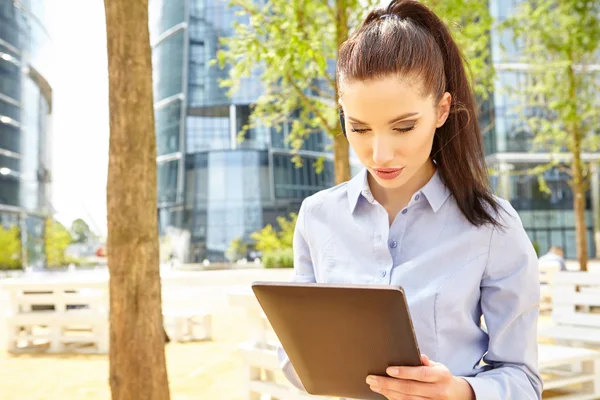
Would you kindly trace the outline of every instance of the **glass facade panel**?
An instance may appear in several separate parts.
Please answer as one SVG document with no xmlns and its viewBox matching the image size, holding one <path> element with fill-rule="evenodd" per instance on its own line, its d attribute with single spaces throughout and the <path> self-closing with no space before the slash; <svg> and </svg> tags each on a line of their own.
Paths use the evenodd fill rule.
<svg viewBox="0 0 600 400">
<path fill-rule="evenodd" d="M 537 242 L 542 254 L 548 251 L 551 246 L 561 246 L 565 251 L 566 258 L 576 258 L 576 244 L 573 240 L 575 236 L 575 214 L 573 210 L 573 193 L 568 183 L 568 176 L 564 173 L 557 170 L 549 170 L 544 175 L 546 182 L 551 191 L 549 194 L 541 191 L 538 180 L 536 176 L 511 176 L 511 203 L 519 213 L 522 222 L 532 241 Z M 591 203 L 591 195 L 589 191 L 586 195 L 586 206 L 585 219 L 588 236 L 593 237 L 593 231 L 594 227 Z M 588 253 L 590 257 L 594 257 L 596 251 L 594 241 L 588 239 Z M 526 171 L 534 165 L 520 165 L 514 169 L 518 172 Z"/>
<path fill-rule="evenodd" d="M 0 212 L 0 223 L 4 226 L 18 226 L 21 231 L 17 239 L 23 251 L 16 256 L 27 266 L 43 266 L 44 220 L 49 211 L 48 200 L 50 182 L 46 179 L 49 166 L 50 152 L 47 121 L 50 107 L 48 101 L 41 93 L 38 80 L 45 83 L 50 82 L 48 71 L 51 67 L 50 58 L 51 50 L 49 36 L 44 26 L 45 14 L 44 0 L 0 0 L 0 103 L 0 117 L 5 117 L 0 122 L 0 168 L 8 168 L 12 172 L 8 174 L 0 174 L 0 205 L 16 207 L 18 212 Z"/>
<path fill-rule="evenodd" d="M 21 109 L 13 104 L 7 103 L 9 102 L 3 101 L 0 97 L 0 116 L 6 116 L 14 120 L 20 120 Z"/>
<path fill-rule="evenodd" d="M 180 30 L 165 39 L 155 46 L 152 51 L 153 73 L 154 95 L 154 101 L 158 102 L 166 98 L 182 93 L 183 75 L 184 37 L 184 30 Z"/>
<path fill-rule="evenodd" d="M 230 115 L 230 106 L 216 106 L 214 107 L 207 107 L 188 109 L 188 115 L 186 119 L 186 127 L 187 131 L 186 136 L 186 153 L 195 153 L 208 150 L 222 150 L 231 148 Z"/>
<path fill-rule="evenodd" d="M 186 0 L 150 0 L 149 5 L 149 21 L 151 41 L 153 43 L 157 40 L 159 36 L 169 29 L 180 23 L 184 22 L 185 18 L 185 14 Z"/>
<path fill-rule="evenodd" d="M 157 154 L 158 156 L 175 153 L 179 151 L 180 126 L 181 116 L 181 100 L 176 100 L 160 108 L 155 110 L 155 124 L 157 143 Z"/>
<path fill-rule="evenodd" d="M 186 168 L 186 209 L 184 219 L 188 221 L 195 245 L 192 257 L 199 261 L 206 257 L 222 261 L 225 252 L 232 240 L 241 237 L 248 240 L 250 234 L 263 227 L 263 207 L 270 197 L 268 157 L 265 151 L 237 150 L 239 151 L 214 151 L 207 153 L 200 153 L 187 157 Z"/>
<path fill-rule="evenodd" d="M 0 57 L 0 93 L 13 99 L 17 101 L 21 101 L 21 73 L 18 65 L 15 64 Z"/>
<path fill-rule="evenodd" d="M 177 191 L 179 160 L 174 160 L 158 164 L 157 168 L 158 172 L 158 178 L 157 182 L 158 188 L 158 203 L 175 203 L 177 200 Z"/>
<path fill-rule="evenodd" d="M 41 207 L 43 199 L 40 198 L 40 184 L 38 180 L 38 170 L 40 172 L 43 150 L 40 146 L 46 131 L 46 112 L 47 108 L 40 105 L 45 102 L 38 87 L 31 79 L 27 78 L 25 82 L 24 101 L 25 106 L 23 116 L 21 136 L 21 145 L 23 150 L 21 168 L 21 191 L 22 207 L 29 210 L 35 210 Z"/>
<path fill-rule="evenodd" d="M 185 149 L 183 162 L 185 173 L 181 190 L 183 210 L 176 208 L 178 167 L 179 161 L 160 162 L 158 170 L 159 224 L 161 233 L 167 232 L 169 225 L 188 230 L 191 236 L 189 261 L 200 262 L 206 258 L 216 262 L 225 260 L 224 254 L 233 239 L 240 237 L 251 242 L 249 235 L 270 223 L 277 226 L 276 218 L 298 210 L 304 197 L 333 184 L 333 166 L 331 161 L 325 162 L 325 171 L 317 176 L 312 165 L 318 155 L 332 143 L 325 134 L 314 135 L 308 138 L 303 148 L 317 153 L 305 158 L 305 165 L 297 171 L 292 164 L 289 146 L 285 142 L 286 133 L 258 125 L 246 134 L 244 142 L 237 143 L 237 133 L 251 121 L 251 106 L 263 92 L 260 82 L 261 70 L 258 66 L 231 98 L 227 96 L 227 89 L 219 87 L 219 79 L 228 79 L 228 70 L 209 65 L 219 49 L 219 39 L 233 34 L 233 22 L 240 19 L 235 14 L 236 9 L 225 2 L 214 0 L 187 0 L 185 5 L 189 11 L 188 31 L 187 60 L 180 61 L 180 54 L 160 49 L 172 36 L 154 47 L 153 60 L 169 57 L 168 62 L 154 62 L 155 89 L 155 103 L 176 93 L 172 90 L 165 90 L 163 82 L 187 69 L 187 90 L 185 102 Z M 176 125 L 175 119 L 159 116 L 160 104 L 156 116 L 159 154 L 169 154 L 168 138 L 175 137 Z M 151 30 L 159 31 L 169 23 L 151 19 Z M 163 0 L 151 0 L 150 9 L 164 7 L 168 4 Z M 289 123 L 281 128 L 289 130 Z"/>
<path fill-rule="evenodd" d="M 8 175 L 0 175 L 0 204 L 18 207 L 20 205 L 19 192 L 19 187 L 20 187 L 18 179 L 16 177 Z"/>
<path fill-rule="evenodd" d="M 0 168 L 8 168 L 12 170 L 13 171 L 19 172 L 21 168 L 21 163 L 19 159 L 14 158 L 5 156 L 5 155 L 0 154 Z"/>
<path fill-rule="evenodd" d="M 0 39 L 8 43 L 16 48 L 21 48 L 23 43 L 25 42 L 21 29 L 25 22 L 25 18 L 23 16 L 16 8 L 11 0 L 0 0 Z"/>
<path fill-rule="evenodd" d="M 20 138 L 20 130 L 16 127 L 8 124 L 4 124 L 0 122 L 0 149 L 2 149 L 17 153 L 19 153 L 21 149 Z"/>
<path fill-rule="evenodd" d="M 318 175 L 314 168 L 315 158 L 309 157 L 303 157 L 302 167 L 297 168 L 291 160 L 292 156 L 288 154 L 273 154 L 273 161 L 275 198 L 280 199 L 302 199 L 311 195 L 319 191 L 330 187 L 334 185 L 333 166 L 333 162 L 327 159 L 324 164 L 324 170 Z"/>
<path fill-rule="evenodd" d="M 537 176 L 525 175 L 517 175 L 525 172 L 536 165 L 522 165 L 515 167 L 515 173 L 511 177 L 511 197 L 510 201 L 517 210 L 535 210 L 552 209 L 573 210 L 573 194 L 568 182 L 569 177 L 564 173 L 557 170 L 552 170 L 544 172 L 544 178 L 548 187 L 551 191 L 549 194 L 541 191 Z M 586 208 L 591 210 L 591 192 L 586 193 Z"/>
</svg>

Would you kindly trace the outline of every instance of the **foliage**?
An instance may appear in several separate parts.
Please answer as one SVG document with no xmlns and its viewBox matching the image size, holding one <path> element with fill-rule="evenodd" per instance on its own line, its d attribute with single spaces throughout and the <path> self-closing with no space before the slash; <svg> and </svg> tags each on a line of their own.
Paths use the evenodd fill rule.
<svg viewBox="0 0 600 400">
<path fill-rule="evenodd" d="M 532 241 L 532 244 L 536 253 L 536 254 L 539 258 L 540 254 L 540 247 L 538 242 L 536 241 Z"/>
<path fill-rule="evenodd" d="M 20 230 L 18 226 L 13 226 L 6 228 L 0 225 L 0 269 L 18 269 L 22 267 L 21 252 Z"/>
<path fill-rule="evenodd" d="M 227 250 L 225 255 L 227 259 L 233 262 L 246 257 L 248 250 L 248 244 L 244 242 L 243 238 L 239 237 L 231 242 L 229 247 Z"/>
<path fill-rule="evenodd" d="M 472 85 L 477 97 L 480 102 L 488 99 L 495 79 L 495 71 L 491 60 L 490 47 L 490 32 L 492 28 L 493 19 L 490 13 L 488 0 L 427 0 L 423 2 L 430 7 L 449 27 L 452 34 L 467 62 L 467 66 L 471 73 Z"/>
<path fill-rule="evenodd" d="M 265 268 L 289 268 L 293 267 L 293 237 L 298 215 L 295 213 L 290 213 L 288 218 L 278 216 L 277 220 L 279 227 L 279 231 L 275 231 L 270 224 L 261 230 L 250 235 L 255 241 L 255 248 L 263 253 L 263 264 Z"/>
<path fill-rule="evenodd" d="M 91 230 L 89 226 L 84 220 L 80 219 L 76 219 L 72 224 L 70 230 L 74 243 L 85 243 L 91 239 L 95 236 Z"/>
<path fill-rule="evenodd" d="M 266 268 L 293 268 L 293 250 L 290 248 L 286 248 L 284 249 L 280 249 L 272 252 L 266 253 L 263 259 L 263 266 Z"/>
<path fill-rule="evenodd" d="M 516 108 L 522 118 L 523 127 L 533 138 L 534 150 L 556 153 L 586 150 L 593 151 L 600 149 L 600 138 L 598 134 L 600 101 L 600 75 L 597 67 L 600 63 L 600 3 L 569 0 L 558 2 L 551 0 L 527 0 L 522 3 L 515 14 L 503 23 L 501 27 L 511 31 L 520 50 L 520 61 L 528 64 L 527 74 L 511 88 L 511 92 L 519 103 Z M 546 168 L 563 164 L 558 156 Z M 557 35 L 557 32 L 569 32 L 569 35 Z M 584 165 L 585 175 L 588 176 L 588 168 Z"/>
<path fill-rule="evenodd" d="M 252 120 L 240 133 L 239 137 L 241 141 L 248 129 L 261 124 L 267 127 L 273 127 L 280 133 L 284 124 L 289 124 L 290 131 L 287 141 L 295 152 L 301 149 L 306 138 L 311 134 L 324 132 L 332 136 L 341 135 L 337 111 L 337 86 L 335 78 L 335 63 L 340 45 L 346 40 L 350 29 L 359 25 L 370 9 L 379 2 L 372 0 L 344 0 L 326 1 L 270 0 L 266 2 L 257 2 L 253 0 L 230 0 L 240 21 L 235 24 L 235 35 L 221 40 L 225 48 L 218 51 L 216 61 L 220 68 L 229 67 L 229 79 L 223 80 L 220 85 L 230 88 L 229 95 L 237 91 L 244 79 L 259 71 L 264 93 L 257 100 L 252 112 Z M 348 178 L 339 175 L 349 172 L 349 160 L 336 157 L 335 164 L 344 164 L 341 169 L 336 168 L 336 182 L 341 182 Z M 320 158 L 315 164 L 318 173 L 322 170 L 324 159 Z M 297 153 L 293 159 L 297 166 L 303 165 L 301 159 Z M 347 141 L 337 140 L 333 146 L 347 146 Z M 345 154 L 343 150 L 334 148 L 335 153 Z"/>
<path fill-rule="evenodd" d="M 276 232 L 273 227 L 269 224 L 259 231 L 251 234 L 251 238 L 255 240 L 255 247 L 264 254 L 277 251 L 278 250 L 292 248 L 293 236 L 298 214 L 294 213 L 289 213 L 289 220 L 284 217 L 278 217 L 277 220 L 280 230 Z"/>
<path fill-rule="evenodd" d="M 67 265 L 67 261 L 65 257 L 65 252 L 67 248 L 72 242 L 72 238 L 70 232 L 59 222 L 50 218 L 46 219 L 45 234 L 45 247 L 47 263 L 48 267 L 55 267 Z"/>
<path fill-rule="evenodd" d="M 573 191 L 578 255 L 582 271 L 587 269 L 587 243 L 585 221 L 585 195 L 590 179 L 590 166 L 582 159 L 583 152 L 591 152 L 600 150 L 600 132 L 598 127 L 600 123 L 600 72 L 597 67 L 600 63 L 600 1 L 563 0 L 559 2 L 553 0 L 524 0 L 517 9 L 501 26 L 514 36 L 514 43 L 519 51 L 518 61 L 522 72 L 510 90 L 516 104 L 513 111 L 520 116 L 520 125 L 512 129 L 519 130 L 532 141 L 532 150 L 550 154 L 548 161 L 529 171 L 538 176 L 543 190 L 549 190 L 543 179 L 543 172 L 555 167 L 571 176 L 570 184 Z"/>
<path fill-rule="evenodd" d="M 238 10 L 237 15 L 248 22 L 235 24 L 235 35 L 221 40 L 225 48 L 216 53 L 219 68 L 230 67 L 228 79 L 221 82 L 222 86 L 230 88 L 230 95 L 238 90 L 244 79 L 250 77 L 260 65 L 261 72 L 260 76 L 265 92 L 257 101 L 253 113 L 253 120 L 240 132 L 239 141 L 244 139 L 247 129 L 257 125 L 258 121 L 268 127 L 274 127 L 278 130 L 293 117 L 287 139 L 293 150 L 298 151 L 310 134 L 324 132 L 332 136 L 340 135 L 337 107 L 338 88 L 335 78 L 335 63 L 339 48 L 353 28 L 359 27 L 367 12 L 382 2 L 374 0 L 299 1 L 273 0 L 258 4 L 252 0 L 231 0 L 231 4 Z M 427 4 L 451 26 L 456 39 L 469 62 L 474 79 L 473 84 L 478 97 L 482 101 L 487 98 L 494 76 L 489 53 L 489 32 L 491 28 L 491 19 L 487 0 L 427 0 Z M 324 167 L 322 157 L 314 164 L 318 172 Z M 293 159 L 299 167 L 303 163 L 297 154 Z M 336 182 L 340 182 L 338 171 L 336 167 Z M 341 161 L 336 157 L 336 164 Z"/>
</svg>

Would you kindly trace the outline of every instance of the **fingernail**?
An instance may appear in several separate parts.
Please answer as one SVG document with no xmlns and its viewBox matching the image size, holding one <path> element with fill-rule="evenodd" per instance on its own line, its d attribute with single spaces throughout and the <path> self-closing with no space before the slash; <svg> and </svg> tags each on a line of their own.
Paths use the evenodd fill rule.
<svg viewBox="0 0 600 400">
<path fill-rule="evenodd" d="M 377 383 L 375 378 L 374 380 L 373 376 L 372 378 L 370 375 L 366 380 L 367 384 L 371 385 L 375 385 Z"/>
<path fill-rule="evenodd" d="M 388 375 L 396 377 L 394 376 L 396 376 L 400 373 L 399 372 L 398 368 L 388 368 L 386 372 L 388 373 Z"/>
</svg>

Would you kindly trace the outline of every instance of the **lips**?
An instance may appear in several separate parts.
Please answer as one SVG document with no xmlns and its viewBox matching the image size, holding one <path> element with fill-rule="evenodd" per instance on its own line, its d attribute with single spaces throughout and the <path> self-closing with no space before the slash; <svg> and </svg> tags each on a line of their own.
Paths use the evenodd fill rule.
<svg viewBox="0 0 600 400">
<path fill-rule="evenodd" d="M 403 170 L 401 169 L 403 168 L 376 168 L 378 169 L 373 169 L 378 172 L 388 173 L 392 173 Z"/>
<path fill-rule="evenodd" d="M 397 178 L 400 174 L 402 172 L 403 168 L 378 168 L 373 170 L 376 175 L 380 178 L 386 180 L 391 180 Z"/>
</svg>

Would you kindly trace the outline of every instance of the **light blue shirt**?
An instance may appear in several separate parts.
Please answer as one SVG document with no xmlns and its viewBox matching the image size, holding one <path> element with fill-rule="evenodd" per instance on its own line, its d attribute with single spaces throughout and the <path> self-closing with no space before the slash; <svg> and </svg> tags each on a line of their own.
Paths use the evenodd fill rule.
<svg viewBox="0 0 600 400">
<path fill-rule="evenodd" d="M 461 213 L 455 200 L 437 173 L 411 200 L 390 225 L 387 211 L 373 198 L 367 180 L 367 171 L 363 170 L 350 181 L 318 193 L 304 200 L 299 212 L 294 239 L 294 281 L 345 284 L 385 284 L 402 286 L 406 294 L 420 350 L 431 359 L 447 366 L 454 375 L 464 377 L 472 386 L 478 400 L 516 400 L 541 399 L 542 383 L 537 364 L 537 327 L 540 293 L 537 256 L 516 212 L 508 202 L 497 199 L 504 211 L 497 217 L 504 229 L 489 226 L 473 227 Z M 298 387 L 302 387 L 284 351 L 279 348 L 279 356 L 285 376 Z M 483 313 L 488 332 L 479 324 Z"/>
</svg>

